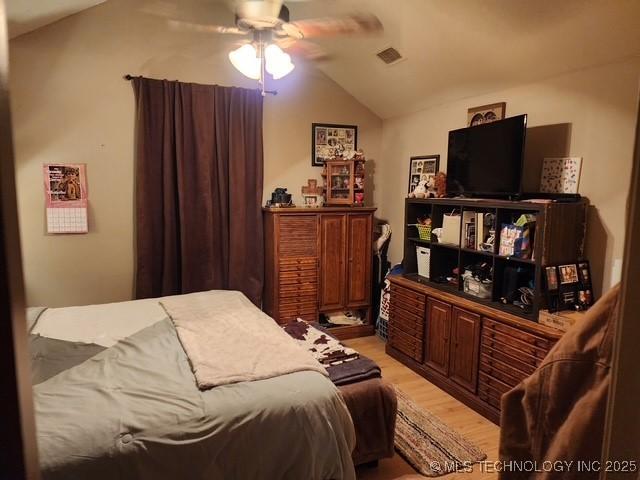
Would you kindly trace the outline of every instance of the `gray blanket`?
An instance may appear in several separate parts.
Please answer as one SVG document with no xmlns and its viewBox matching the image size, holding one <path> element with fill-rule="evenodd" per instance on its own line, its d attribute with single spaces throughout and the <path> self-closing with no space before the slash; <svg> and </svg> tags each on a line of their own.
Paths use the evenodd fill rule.
<svg viewBox="0 0 640 480">
<path fill-rule="evenodd" d="M 34 387 L 37 426 L 41 467 L 45 479 L 83 480 L 148 479 L 351 479 L 355 477 L 351 456 L 355 441 L 353 426 L 344 402 L 329 379 L 316 372 L 299 372 L 264 380 L 221 386 L 202 392 L 197 387 L 187 359 L 169 319 L 147 328 L 76 366 L 60 373 Z"/>
</svg>

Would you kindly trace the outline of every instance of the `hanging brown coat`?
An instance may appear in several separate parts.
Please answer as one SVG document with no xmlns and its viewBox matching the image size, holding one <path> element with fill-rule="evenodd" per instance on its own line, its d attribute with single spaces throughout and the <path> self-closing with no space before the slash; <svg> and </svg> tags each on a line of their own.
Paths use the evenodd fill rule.
<svg viewBox="0 0 640 480">
<path fill-rule="evenodd" d="M 619 286 L 615 286 L 599 300 L 587 313 L 580 323 L 574 326 L 561 338 L 536 371 L 519 385 L 502 397 L 500 449 L 500 478 L 509 480 L 523 478 L 547 479 L 598 478 L 601 456 L 605 415 L 610 379 L 613 333 L 618 312 Z"/>
</svg>

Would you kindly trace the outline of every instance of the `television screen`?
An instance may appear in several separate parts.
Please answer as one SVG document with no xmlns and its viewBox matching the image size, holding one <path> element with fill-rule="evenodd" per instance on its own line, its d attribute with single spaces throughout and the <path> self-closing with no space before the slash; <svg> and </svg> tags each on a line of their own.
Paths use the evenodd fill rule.
<svg viewBox="0 0 640 480">
<path fill-rule="evenodd" d="M 451 131 L 449 133 L 447 169 L 447 193 L 454 195 L 494 196 L 499 195 L 507 196 L 521 193 L 521 180 L 527 117 L 525 114 L 498 121 Z"/>
</svg>

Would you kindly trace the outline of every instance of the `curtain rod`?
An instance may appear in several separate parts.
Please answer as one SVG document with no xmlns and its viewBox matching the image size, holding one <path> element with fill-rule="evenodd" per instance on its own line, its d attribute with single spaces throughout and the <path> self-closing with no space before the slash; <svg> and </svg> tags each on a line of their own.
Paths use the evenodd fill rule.
<svg viewBox="0 0 640 480">
<path fill-rule="evenodd" d="M 135 78 L 143 78 L 143 76 L 142 75 L 134 76 L 130 74 L 125 74 L 123 77 L 124 80 L 129 81 Z M 265 90 L 263 96 L 266 94 L 276 95 L 279 93 L 275 90 Z M 180 80 L 174 80 L 177 82 Z"/>
<path fill-rule="evenodd" d="M 135 78 L 146 78 L 141 75 L 137 75 L 137 76 L 129 74 L 127 74 L 123 76 L 123 79 L 129 81 Z M 173 80 L 171 81 L 178 82 L 179 82 L 179 80 Z M 163 79 L 164 81 L 168 81 L 167 79 Z"/>
</svg>

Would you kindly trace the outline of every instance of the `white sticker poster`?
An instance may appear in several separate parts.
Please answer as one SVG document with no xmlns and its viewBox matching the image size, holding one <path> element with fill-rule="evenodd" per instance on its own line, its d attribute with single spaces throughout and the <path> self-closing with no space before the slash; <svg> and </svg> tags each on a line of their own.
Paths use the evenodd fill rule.
<svg viewBox="0 0 640 480">
<path fill-rule="evenodd" d="M 563 193 L 574 194 L 578 192 L 581 171 L 582 157 L 568 157 L 564 158 L 544 158 L 540 186 L 540 191 L 547 193 Z"/>
<path fill-rule="evenodd" d="M 44 164 L 43 169 L 46 204 L 47 232 L 51 234 L 74 233 L 88 233 L 88 220 L 87 215 L 88 197 L 86 171 L 86 164 Z"/>
</svg>

